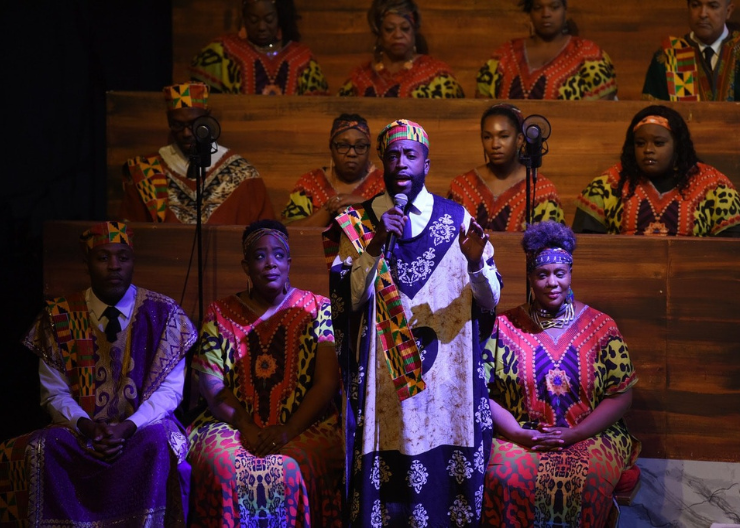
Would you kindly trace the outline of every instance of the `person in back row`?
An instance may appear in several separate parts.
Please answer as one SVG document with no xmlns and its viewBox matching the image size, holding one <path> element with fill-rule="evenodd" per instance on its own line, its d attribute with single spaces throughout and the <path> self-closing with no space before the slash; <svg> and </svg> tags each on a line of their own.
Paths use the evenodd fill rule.
<svg viewBox="0 0 740 528">
<path fill-rule="evenodd" d="M 385 189 L 382 172 L 369 159 L 372 143 L 370 137 L 370 132 L 366 119 L 356 114 L 342 114 L 334 120 L 330 134 L 329 144 L 331 155 L 330 167 L 316 169 L 300 177 L 290 195 L 289 200 L 282 214 L 282 219 L 285 224 L 292 223 L 297 226 L 327 226 L 342 209 L 354 203 L 359 203 L 380 193 Z"/>
<path fill-rule="evenodd" d="M 134 267 L 133 232 L 126 224 L 103 221 L 81 234 L 80 241 L 90 279 L 89 289 L 49 300 L 23 341 L 25 346 L 38 356 L 42 403 L 52 417 L 52 426 L 0 444 L 0 474 L 11 482 L 0 491 L 0 504 L 9 509 L 0 521 L 17 520 L 20 526 L 185 526 L 187 514 L 190 467 L 186 460 L 188 440 L 173 413 L 182 400 L 186 355 L 197 339 L 197 332 L 183 310 L 169 297 L 132 285 Z"/>
<path fill-rule="evenodd" d="M 665 106 L 651 105 L 638 112 L 628 127 L 620 162 L 592 181 L 579 195 L 573 227 L 575 232 L 660 236 L 713 236 L 740 237 L 740 196 L 729 179 L 712 166 L 702 163 L 696 154 L 687 124 L 679 113 Z"/>
<path fill-rule="evenodd" d="M 651 61 L 644 83 L 642 98 L 648 100 L 693 101 L 736 101 L 740 99 L 740 31 L 728 29 L 727 22 L 734 9 L 734 0 L 687 0 L 690 33 L 682 37 L 668 36 L 663 42 Z"/>
<path fill-rule="evenodd" d="M 328 95 L 328 84 L 318 63 L 308 47 L 300 42 L 300 35 L 297 25 L 298 16 L 292 0 L 241 0 L 242 24 L 239 34 L 231 34 L 218 37 L 204 48 L 194 57 L 190 70 L 192 79 L 206 83 L 214 93 L 226 93 L 262 95 Z"/>
<path fill-rule="evenodd" d="M 189 156 L 195 153 L 197 146 L 192 127 L 196 119 L 209 115 L 208 88 L 205 84 L 187 82 L 163 88 L 167 109 L 167 118 L 173 141 L 154 154 L 129 159 L 124 166 L 123 183 L 124 195 L 119 214 L 120 219 L 131 222 L 164 222 L 195 224 L 197 219 L 197 191 L 196 178 L 201 168 Z M 202 183 L 201 222 L 212 224 L 246 224 L 259 219 L 274 218 L 274 212 L 268 197 L 266 188 L 256 169 L 245 158 L 218 144 L 217 149 L 211 156 L 211 164 Z"/>
</svg>

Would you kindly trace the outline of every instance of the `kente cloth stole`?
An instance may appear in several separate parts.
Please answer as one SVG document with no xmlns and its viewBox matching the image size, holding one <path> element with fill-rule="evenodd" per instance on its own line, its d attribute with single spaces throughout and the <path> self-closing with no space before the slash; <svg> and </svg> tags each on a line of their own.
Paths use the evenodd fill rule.
<svg viewBox="0 0 740 528">
<path fill-rule="evenodd" d="M 386 363 L 400 401 L 407 399 L 424 390 L 425 384 L 421 377 L 422 367 L 420 354 L 407 320 L 398 290 L 392 278 L 389 267 L 384 257 L 380 256 L 375 283 L 375 294 L 377 306 L 375 323 L 377 334 L 385 354 Z M 335 219 L 359 254 L 363 253 L 374 235 L 374 227 L 365 209 L 361 206 L 349 207 Z"/>
<path fill-rule="evenodd" d="M 76 294 L 66 298 L 62 297 L 47 301 L 47 308 L 50 314 L 54 332 L 62 357 L 66 374 L 70 382 L 72 395 L 82 408 L 92 416 L 95 411 L 95 381 L 94 377 L 95 361 L 93 331 L 90 323 L 89 312 L 85 301 L 84 294 Z"/>
<path fill-rule="evenodd" d="M 167 179 L 159 156 L 138 156 L 127 161 L 128 169 L 138 192 L 146 206 L 153 221 L 163 223 L 168 205 Z"/>
<path fill-rule="evenodd" d="M 666 60 L 666 77 L 670 101 L 696 101 L 700 99 L 700 85 L 702 78 L 707 82 L 704 74 L 699 71 L 694 48 L 683 38 L 668 37 L 663 43 L 664 53 Z M 711 88 L 707 91 L 711 95 Z"/>
</svg>

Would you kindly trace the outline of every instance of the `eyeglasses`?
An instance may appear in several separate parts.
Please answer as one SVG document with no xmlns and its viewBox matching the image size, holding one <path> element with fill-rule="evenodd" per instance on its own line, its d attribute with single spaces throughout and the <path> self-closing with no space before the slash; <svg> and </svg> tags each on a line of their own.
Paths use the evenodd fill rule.
<svg viewBox="0 0 740 528">
<path fill-rule="evenodd" d="M 355 145 L 351 145 L 346 143 L 334 143 L 333 146 L 338 153 L 343 154 L 348 154 L 351 148 L 353 149 L 357 155 L 364 155 L 368 150 L 371 144 L 364 143 L 360 143 Z"/>
<path fill-rule="evenodd" d="M 172 119 L 174 120 L 169 120 L 169 127 L 171 131 L 176 132 L 180 132 L 187 128 L 191 128 L 195 120 L 184 122 Z"/>
</svg>

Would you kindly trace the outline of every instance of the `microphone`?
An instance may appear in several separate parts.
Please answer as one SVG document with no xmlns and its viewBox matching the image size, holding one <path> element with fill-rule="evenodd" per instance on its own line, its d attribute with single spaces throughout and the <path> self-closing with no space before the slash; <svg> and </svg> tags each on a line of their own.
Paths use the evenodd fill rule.
<svg viewBox="0 0 740 528">
<path fill-rule="evenodd" d="M 404 212 L 408 203 L 408 196 L 402 193 L 394 195 L 393 199 L 394 203 L 394 207 L 403 213 Z M 396 237 L 395 233 L 390 233 L 386 243 L 385 256 L 386 261 L 390 261 L 391 256 L 392 252 L 396 245 Z"/>
<path fill-rule="evenodd" d="M 543 142 L 549 138 L 551 131 L 551 127 L 549 121 L 543 116 L 535 114 L 526 118 L 522 125 L 522 132 L 526 140 L 526 148 L 528 165 L 533 168 L 537 168 L 541 166 L 542 156 L 547 153 L 547 149 L 543 150 Z"/>
<path fill-rule="evenodd" d="M 195 119 L 192 124 L 191 129 L 192 133 L 196 140 L 198 160 L 197 165 L 201 167 L 207 167 L 211 165 L 211 154 L 216 151 L 211 149 L 213 145 L 220 136 L 221 128 L 217 120 L 210 115 L 204 115 Z"/>
</svg>

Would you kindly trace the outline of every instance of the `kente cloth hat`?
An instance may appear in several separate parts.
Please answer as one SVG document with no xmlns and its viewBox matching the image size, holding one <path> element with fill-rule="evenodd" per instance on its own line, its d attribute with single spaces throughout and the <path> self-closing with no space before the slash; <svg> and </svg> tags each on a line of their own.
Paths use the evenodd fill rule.
<svg viewBox="0 0 740 528">
<path fill-rule="evenodd" d="M 168 86 L 163 89 L 164 95 L 168 110 L 173 110 L 181 108 L 190 108 L 188 107 L 207 109 L 207 105 L 209 90 L 206 84 L 198 82 L 187 82 Z"/>
<path fill-rule="evenodd" d="M 429 149 L 429 140 L 426 131 L 417 123 L 404 119 L 399 119 L 386 126 L 383 131 L 379 134 L 377 142 L 377 149 L 381 160 L 388 146 L 397 141 L 404 140 L 410 140 L 415 141 L 424 145 Z"/>
<path fill-rule="evenodd" d="M 94 225 L 80 236 L 80 244 L 85 254 L 96 247 L 107 244 L 123 243 L 129 246 L 133 249 L 133 231 L 126 224 L 119 222 L 103 222 Z"/>
</svg>

